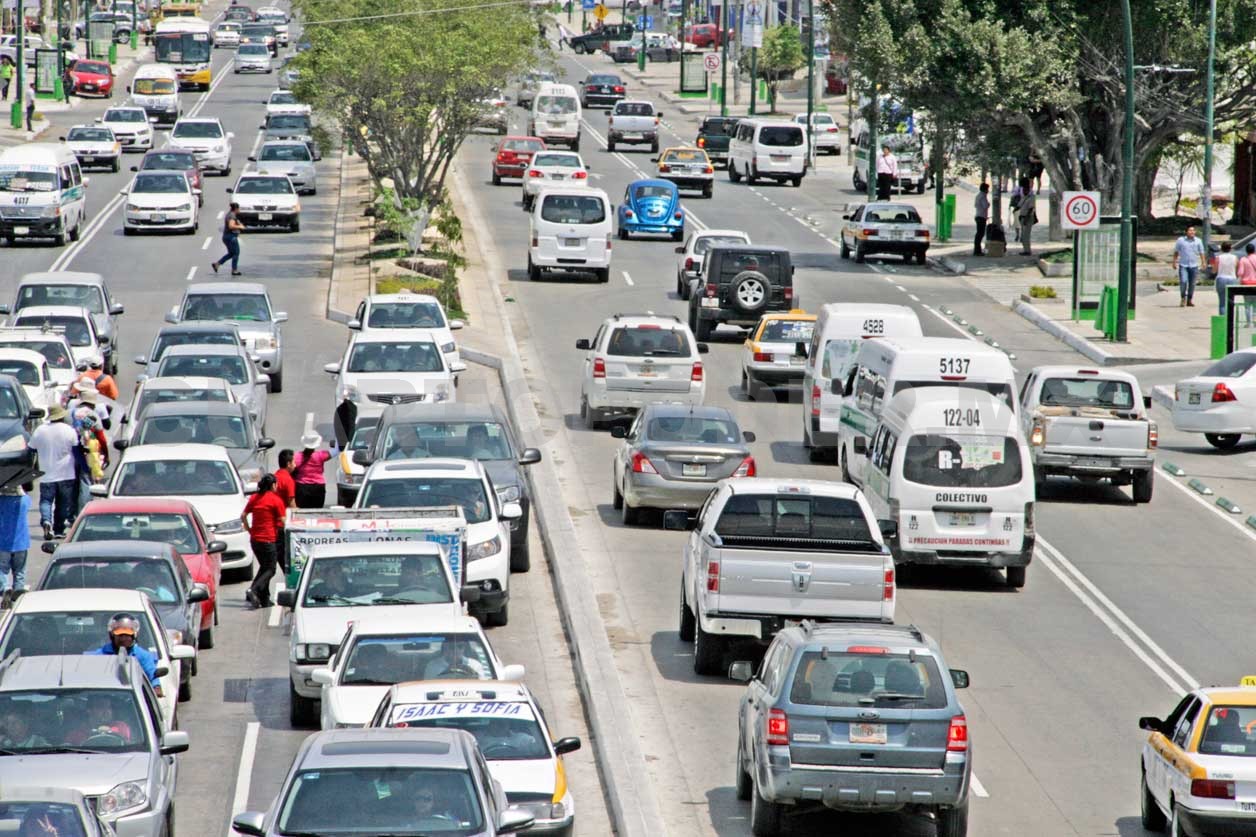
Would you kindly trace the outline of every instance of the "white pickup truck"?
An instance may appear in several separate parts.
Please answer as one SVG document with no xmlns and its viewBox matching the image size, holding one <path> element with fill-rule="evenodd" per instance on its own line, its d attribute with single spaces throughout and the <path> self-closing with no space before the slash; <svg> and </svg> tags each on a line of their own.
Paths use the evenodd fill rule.
<svg viewBox="0 0 1256 837">
<path fill-rule="evenodd" d="M 1060 366 L 1043 366 L 1032 370 L 1021 392 L 1021 418 L 1032 458 L 1037 491 L 1040 495 L 1049 475 L 1069 476 L 1089 481 L 1107 479 L 1114 485 L 1132 484 L 1135 503 L 1146 503 L 1152 499 L 1154 476 L 1154 453 L 1158 443 L 1158 429 L 1147 413 L 1151 398 L 1143 396 L 1135 377 L 1125 372 Z"/>
<path fill-rule="evenodd" d="M 608 114 L 607 135 L 607 150 L 614 153 L 617 144 L 650 144 L 652 152 L 658 153 L 659 147 L 659 125 L 661 112 L 656 111 L 652 103 L 638 100 L 622 100 L 617 102 Z"/>
<path fill-rule="evenodd" d="M 694 670 L 701 675 L 721 672 L 723 655 L 731 640 L 751 641 L 765 647 L 782 627 L 808 619 L 819 621 L 849 620 L 892 623 L 896 598 L 894 561 L 882 538 L 894 536 L 895 523 L 877 521 L 861 491 L 850 484 L 824 481 L 739 478 L 720 481 L 705 502 L 684 548 L 679 632 L 681 640 L 694 642 Z M 686 512 L 666 512 L 666 529 L 687 529 Z"/>
</svg>

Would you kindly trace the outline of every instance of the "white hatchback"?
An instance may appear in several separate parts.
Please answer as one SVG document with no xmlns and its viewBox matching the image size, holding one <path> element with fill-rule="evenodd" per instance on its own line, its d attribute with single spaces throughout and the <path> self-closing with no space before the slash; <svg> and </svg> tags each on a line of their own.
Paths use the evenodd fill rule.
<svg viewBox="0 0 1256 837">
<path fill-rule="evenodd" d="M 1172 415 L 1175 428 L 1182 432 L 1202 433 L 1210 445 L 1223 450 L 1234 448 L 1243 435 L 1256 433 L 1256 347 L 1235 351 L 1207 367 L 1198 375 L 1178 382 L 1175 387 Z"/>
<path fill-rule="evenodd" d="M 21 384 L 33 407 L 46 412 L 52 405 L 60 403 L 61 392 L 52 377 L 46 358 L 38 352 L 31 349 L 11 348 L 2 348 L 0 352 L 0 375 L 10 375 Z"/>
<path fill-rule="evenodd" d="M 83 169 L 92 166 L 105 167 L 115 172 L 119 171 L 120 165 L 121 145 L 111 129 L 103 125 L 80 125 L 71 128 L 65 136 L 61 138 L 78 160 Z"/>
<path fill-rule="evenodd" d="M 586 165 L 578 153 L 563 151 L 542 151 L 534 154 L 522 180 L 522 203 L 524 211 L 530 211 L 537 195 L 544 188 L 557 184 L 562 186 L 585 187 L 589 185 L 589 175 Z"/>
<path fill-rule="evenodd" d="M 192 184 L 184 171 L 145 170 L 136 174 L 130 185 L 120 193 L 126 198 L 123 221 L 123 235 L 132 235 L 141 231 L 173 230 L 193 235 L 199 228 L 199 201 Z"/>
<path fill-rule="evenodd" d="M 436 335 L 424 329 L 375 330 L 353 336 L 341 361 L 324 365 L 324 371 L 337 377 L 337 407 L 342 400 L 355 403 L 359 418 L 382 414 L 388 404 L 456 402 L 455 373 L 466 370 L 463 362 L 449 363 L 443 354 Z"/>
<path fill-rule="evenodd" d="M 151 149 L 153 144 L 153 130 L 146 112 L 143 108 L 134 106 L 120 106 L 107 109 L 104 116 L 96 118 L 96 122 L 112 130 L 123 151 Z"/>
<path fill-rule="evenodd" d="M 435 296 L 402 292 L 394 294 L 372 294 L 360 303 L 354 317 L 348 324 L 349 329 L 366 333 L 376 331 L 393 332 L 399 329 L 420 329 L 430 332 L 437 341 L 448 363 L 459 363 L 460 357 L 452 332 L 464 328 L 464 322 L 459 319 L 449 319 L 443 306 Z"/>
<path fill-rule="evenodd" d="M 213 170 L 225 176 L 230 174 L 233 132 L 227 132 L 218 118 L 203 118 L 181 118 L 175 124 L 170 134 L 169 145 L 192 151 L 203 171 Z"/>
</svg>

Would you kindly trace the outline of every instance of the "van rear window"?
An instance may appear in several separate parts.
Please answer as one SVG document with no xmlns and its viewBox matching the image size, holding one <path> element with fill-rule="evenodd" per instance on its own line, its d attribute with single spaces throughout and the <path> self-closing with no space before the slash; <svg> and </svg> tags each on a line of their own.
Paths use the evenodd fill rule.
<svg viewBox="0 0 1256 837">
<path fill-rule="evenodd" d="M 760 130 L 759 141 L 763 146 L 782 147 L 792 147 L 804 145 L 804 135 L 801 127 L 791 126 L 765 126 Z"/>
<path fill-rule="evenodd" d="M 910 482 L 933 487 L 966 487 L 995 488 L 1015 485 L 1022 480 L 1022 466 L 1019 448 L 1014 437 L 1004 436 L 932 433 L 913 435 L 908 442 L 903 461 L 903 476 Z"/>
<path fill-rule="evenodd" d="M 538 97 L 536 104 L 537 113 L 548 115 L 558 115 L 573 114 L 577 112 L 577 100 L 573 97 L 548 95 Z"/>
<path fill-rule="evenodd" d="M 606 218 L 604 203 L 600 197 L 592 196 L 560 195 L 548 195 L 543 200 L 541 210 L 542 219 L 551 223 L 570 224 L 594 224 L 603 222 Z"/>
<path fill-rule="evenodd" d="M 1015 400 L 1012 384 L 988 383 L 984 382 L 968 381 L 957 382 L 953 381 L 899 381 L 895 383 L 893 395 L 906 389 L 913 388 L 940 387 L 947 387 L 983 391 L 1000 398 L 1010 406 L 1014 408 Z"/>
<path fill-rule="evenodd" d="M 861 506 L 853 499 L 819 496 L 764 494 L 737 494 L 728 499 L 714 530 L 721 538 L 785 538 L 841 540 L 871 543 L 873 539 Z"/>
</svg>

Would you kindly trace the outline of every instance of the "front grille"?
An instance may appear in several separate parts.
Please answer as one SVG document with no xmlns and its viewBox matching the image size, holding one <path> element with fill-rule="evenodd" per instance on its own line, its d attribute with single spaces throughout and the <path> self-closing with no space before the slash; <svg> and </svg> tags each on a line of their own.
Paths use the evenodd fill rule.
<svg viewBox="0 0 1256 837">
<path fill-rule="evenodd" d="M 412 394 L 371 394 L 367 396 L 369 400 L 375 403 L 388 404 L 407 404 L 421 402 L 426 398 L 425 394 Z"/>
<path fill-rule="evenodd" d="M 0 211 L 0 217 L 8 219 L 20 219 L 37 218 L 41 216 L 43 211 L 43 207 L 20 206 L 22 207 L 8 207 Z"/>
</svg>

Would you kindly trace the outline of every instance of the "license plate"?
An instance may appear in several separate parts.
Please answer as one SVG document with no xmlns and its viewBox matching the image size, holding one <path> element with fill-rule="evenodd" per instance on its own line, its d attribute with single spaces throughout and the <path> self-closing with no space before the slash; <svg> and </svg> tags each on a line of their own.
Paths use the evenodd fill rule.
<svg viewBox="0 0 1256 837">
<path fill-rule="evenodd" d="M 14 227 L 14 234 L 19 236 L 24 235 L 28 235 L 30 231 L 29 227 Z"/>
<path fill-rule="evenodd" d="M 551 174 L 550 177 L 553 180 L 561 180 L 565 179 L 565 175 L 561 174 Z"/>
<path fill-rule="evenodd" d="M 1239 810 L 1245 812 L 1256 812 L 1256 802 L 1239 802 Z"/>
<path fill-rule="evenodd" d="M 638 374 L 642 377 L 652 378 L 657 377 L 657 373 L 652 366 L 644 366 L 639 368 Z"/>
<path fill-rule="evenodd" d="M 154 214 L 149 217 L 154 222 L 163 222 L 167 219 L 165 214 Z"/>
<path fill-rule="evenodd" d="M 1200 402 L 1200 393 L 1190 393 L 1188 396 L 1188 405 L 1198 405 Z"/>
<path fill-rule="evenodd" d="M 887 743 L 887 725 L 871 723 L 851 723 L 849 729 L 849 742 L 853 744 L 878 744 L 883 745 Z"/>
<path fill-rule="evenodd" d="M 800 356 L 790 356 L 790 365 L 804 365 L 807 358 Z"/>
<path fill-rule="evenodd" d="M 1081 458 L 1077 460 L 1077 465 L 1083 467 L 1102 467 L 1110 465 L 1109 460 L 1101 458 Z"/>
<path fill-rule="evenodd" d="M 568 247 L 578 247 L 582 245 L 584 239 L 576 238 L 562 238 L 561 241 L 562 245 Z"/>
<path fill-rule="evenodd" d="M 641 132 L 626 132 L 621 136 L 625 139 L 636 139 L 641 138 Z"/>
<path fill-rule="evenodd" d="M 257 218 L 261 221 L 270 221 L 273 217 L 272 213 L 259 213 Z"/>
<path fill-rule="evenodd" d="M 703 297 L 700 302 L 702 307 L 718 308 L 720 304 L 718 299 Z"/>
<path fill-rule="evenodd" d="M 887 237 L 894 240 L 902 240 L 905 236 L 904 232 L 900 230 L 890 230 L 888 231 L 884 231 L 882 234 Z"/>
<path fill-rule="evenodd" d="M 91 163 L 96 161 L 96 158 L 92 156 L 85 156 L 80 158 L 80 163 Z"/>
<path fill-rule="evenodd" d="M 971 512 L 949 512 L 948 517 L 950 526 L 975 526 L 975 514 Z"/>
<path fill-rule="evenodd" d="M 770 159 L 774 162 L 780 163 L 787 162 L 789 159 L 788 155 L 770 155 Z"/>
<path fill-rule="evenodd" d="M 699 477 L 706 475 L 706 465 L 695 463 L 682 463 L 682 476 Z"/>
</svg>

